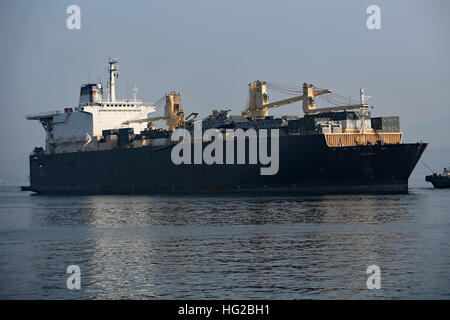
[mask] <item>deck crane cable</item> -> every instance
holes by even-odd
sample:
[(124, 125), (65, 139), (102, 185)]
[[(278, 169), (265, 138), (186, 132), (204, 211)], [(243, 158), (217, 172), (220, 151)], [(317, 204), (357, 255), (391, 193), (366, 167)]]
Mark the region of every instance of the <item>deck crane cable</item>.
[(333, 97), (319, 96), (319, 98), (321, 101), (325, 101), (330, 104), (336, 106), (343, 105), (347, 104), (348, 100), (337, 99)]
[(268, 86), (276, 87), (286, 89), (297, 90), (301, 90), (301, 86), (287, 84), (275, 82), (271, 82), (265, 81)]
[[(270, 82), (266, 82), (267, 86), (272, 90), (278, 92), (286, 94), (293, 94), (297, 95), (301, 93), (303, 91), (300, 87), (289, 85)], [(326, 96), (319, 96), (328, 102), (335, 105), (340, 105), (345, 104), (350, 100), (346, 97), (341, 96), (337, 94), (336, 94), (331, 93)], [(314, 87), (318, 90), (325, 90), (323, 89), (318, 87)]]
[[(327, 98), (332, 101), (342, 104), (346, 104), (350, 102), (351, 100), (358, 101), (355, 99), (353, 99), (350, 97), (343, 96), (335, 93), (331, 93), (326, 96), (321, 97), (323, 98)], [(314, 87), (317, 88), (319, 90), (325, 90), (323, 89), (318, 87)]]
[(301, 92), (296, 91), (292, 91), (284, 90), (276, 88), (268, 87), (268, 88), (270, 91), (280, 93), (286, 95), (292, 96), (296, 96), (301, 95)]
[(302, 88), (289, 88), (277, 86), (271, 85), (267, 85), (267, 87), (275, 91), (284, 92), (299, 94), (302, 92)]
[(298, 91), (293, 91), (285, 90), (277, 88), (269, 87), (270, 90), (280, 93), (288, 95), (299, 95), (302, 93)]
[(157, 108), (161, 106), (165, 100), (165, 96), (162, 96), (161, 98), (154, 103), (155, 108)]
[(420, 160), (423, 165), (434, 174), (435, 173), (433, 169), (428, 166), (423, 160)]
[(266, 81), (266, 84), (271, 86), (283, 88), (287, 89), (300, 90), (301, 90), (301, 86), (287, 84), (275, 82), (270, 82)]
[(270, 83), (266, 83), (268, 87), (269, 86), (272, 87), (276, 89), (276, 88), (288, 90), (300, 90), (301, 88), (294, 87), (290, 87), (276, 84)]
[(166, 96), (162, 96), (160, 99), (153, 103), (153, 105), (155, 108), (156, 109), (157, 109), (162, 106), (162, 105), (165, 100)]
[(268, 88), (274, 91), (279, 92), (285, 94), (299, 95), (302, 91), (302, 88), (298, 86), (289, 85), (285, 84), (270, 82), (266, 82)]
[[(324, 100), (329, 103), (336, 106), (351, 104), (351, 101), (358, 101), (355, 99), (350, 98), (352, 97), (346, 97), (338, 94), (332, 93), (329, 94), (325, 96), (320, 96), (319, 98), (322, 100)], [(324, 89), (322, 89), (317, 87), (317, 89), (322, 90)]]
[[(289, 95), (300, 95), (303, 89), (299, 86), (292, 85), (274, 82), (270, 82), (266, 81), (268, 89), (284, 94)], [(319, 96), (320, 101), (324, 101), (330, 105), (339, 106), (350, 104), (352, 100), (357, 102), (357, 100), (350, 97), (346, 97), (335, 93), (330, 93), (328, 94)], [(314, 85), (315, 91), (320, 91), (325, 90)]]
[[(153, 103), (150, 105), (156, 108), (154, 109), (156, 109), (162, 105), (165, 100), (165, 96), (162, 96), (161, 98), (154, 103)], [(130, 121), (137, 120), (141, 118), (142, 116), (141, 114), (137, 114), (137, 115), (127, 120)], [(115, 129), (122, 127), (119, 125), (114, 128)]]
[[(321, 95), (317, 97), (319, 102), (320, 101), (330, 106), (340, 106), (351, 105), (353, 100), (355, 102), (359, 100), (349, 97), (348, 97), (331, 92), (325, 95)], [(267, 88), (273, 91), (284, 94), (289, 95), (293, 95), (297, 96), (301, 94), (303, 90), (301, 86), (297, 85), (291, 85), (282, 83), (265, 81)], [(322, 91), (326, 89), (324, 89), (313, 85), (315, 91)]]
[[(302, 88), (299, 86), (284, 84), (273, 82), (267, 82), (266, 80), (267, 87), (275, 91), (282, 92), (280, 93), (298, 94), (302, 92)], [(346, 103), (349, 101), (349, 97), (347, 97), (334, 93), (330, 93), (326, 96), (328, 97), (332, 97), (331, 100), (339, 101), (341, 103)], [(314, 88), (321, 91), (325, 89), (314, 86)]]

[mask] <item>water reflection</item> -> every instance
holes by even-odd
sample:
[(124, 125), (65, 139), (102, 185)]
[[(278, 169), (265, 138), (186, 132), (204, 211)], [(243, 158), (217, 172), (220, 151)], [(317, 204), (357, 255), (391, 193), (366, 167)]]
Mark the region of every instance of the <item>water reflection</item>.
[[(21, 198), (20, 214), (14, 217), (29, 228), (12, 233), (4, 229), (0, 234), (2, 242), (0, 270), (2, 274), (1, 287), (16, 287), (16, 297), (83, 298), (204, 298), (266, 299), (406, 297), (415, 289), (421, 286), (420, 275), (428, 263), (420, 259), (420, 254), (430, 243), (428, 234), (416, 226), (429, 223), (422, 214), (425, 203), (421, 194), (405, 195), (381, 195), (294, 197), (212, 196), (96, 196), (74, 197), (35, 197)], [(368, 291), (366, 287), (366, 268), (373, 263), (379, 265), (383, 271), (382, 291)], [(82, 272), (82, 290), (77, 292), (67, 291), (65, 268), (70, 264), (80, 265)], [(440, 271), (449, 266), (448, 252), (440, 250)], [(10, 216), (4, 218), (6, 209), (0, 207), (2, 222), (13, 223)], [(446, 230), (434, 229), (433, 235), (449, 235)], [(17, 281), (17, 272), (26, 274), (26, 282)], [(430, 281), (435, 285), (448, 290), (444, 282)], [(4, 290), (0, 290), (0, 296), (5, 296)]]
[(101, 227), (124, 226), (145, 226), (168, 225), (172, 226), (195, 225), (255, 225), (278, 224), (382, 224), (394, 222), (408, 222), (412, 217), (409, 212), (417, 201), (414, 197), (401, 195), (397, 196), (364, 195), (355, 196), (285, 197), (262, 198), (254, 197), (216, 197), (150, 196), (99, 196), (73, 197), (39, 197), (33, 209), (33, 226), (84, 226)]

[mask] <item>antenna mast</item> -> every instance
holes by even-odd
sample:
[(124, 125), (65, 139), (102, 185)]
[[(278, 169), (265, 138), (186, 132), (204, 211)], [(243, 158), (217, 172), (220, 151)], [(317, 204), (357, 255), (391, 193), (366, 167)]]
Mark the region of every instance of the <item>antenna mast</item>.
[(108, 61), (109, 65), (109, 69), (110, 79), (109, 87), (110, 95), (109, 93), (110, 102), (115, 102), (115, 78), (118, 77), (118, 65), (117, 67), (118, 59), (116, 58), (109, 58)]
[(135, 83), (133, 90), (133, 101), (136, 102), (137, 100), (137, 95), (138, 89)]

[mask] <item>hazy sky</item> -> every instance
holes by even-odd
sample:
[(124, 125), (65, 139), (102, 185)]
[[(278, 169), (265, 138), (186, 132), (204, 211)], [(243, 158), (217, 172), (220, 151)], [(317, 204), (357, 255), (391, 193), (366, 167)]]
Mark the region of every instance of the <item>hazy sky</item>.
[[(135, 82), (140, 89), (138, 96), (146, 102), (157, 101), (166, 91), (182, 91), (182, 104), (187, 114), (195, 110), (204, 118), (214, 107), (229, 108), (237, 114), (243, 110), (247, 96), (247, 83), (256, 79), (291, 84), (312, 83), (322, 88), (331, 88), (335, 93), (358, 98), (360, 86), (372, 97), (368, 102), (374, 105), (373, 115), (399, 115), (406, 141), (428, 140), (432, 149), (450, 148), (450, 34), (450, 1), (261, 1), (188, 1), (4, 1), (0, 2), (1, 83), (0, 126), (0, 177), (4, 182), (25, 181), (28, 174), (28, 156), (34, 147), (44, 145), (44, 131), (38, 122), (25, 120), (25, 114), (63, 109), (77, 105), (81, 83), (101, 77), (104, 82), (107, 56), (119, 57), (120, 74), (117, 95), (132, 97), (130, 89)], [(366, 9), (371, 3), (381, 7), (381, 30), (369, 30), (366, 26)], [(66, 29), (67, 8), (71, 3), (81, 7), (81, 30)], [(272, 114), (301, 114), (301, 107), (299, 103), (275, 110)]]

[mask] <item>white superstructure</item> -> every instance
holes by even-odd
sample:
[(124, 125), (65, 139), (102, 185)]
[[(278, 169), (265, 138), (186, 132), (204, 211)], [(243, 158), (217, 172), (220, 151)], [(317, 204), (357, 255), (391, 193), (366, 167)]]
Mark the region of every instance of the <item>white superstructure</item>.
[(103, 87), (101, 83), (85, 84), (81, 86), (79, 105), (73, 109), (66, 107), (63, 113), (58, 111), (27, 115), (26, 119), (33, 120), (39, 120), (42, 124), (46, 132), (46, 153), (57, 153), (83, 151), (84, 146), (95, 136), (101, 138), (103, 130), (126, 128), (133, 128), (135, 133), (138, 133), (146, 128), (146, 123), (127, 122), (137, 119), (148, 118), (150, 113), (154, 113), (156, 109), (154, 104), (144, 102), (137, 100), (136, 92), (137, 92), (136, 86), (134, 89), (133, 99), (120, 101), (116, 100), (115, 91), (115, 80), (118, 76), (118, 59), (114, 58), (108, 59), (110, 77), (108, 87), (108, 96), (106, 100), (103, 99)]

